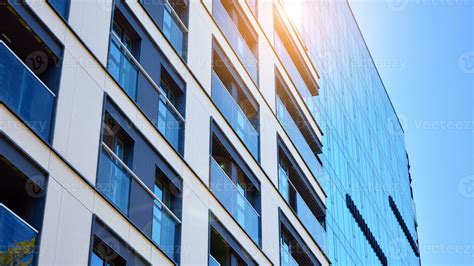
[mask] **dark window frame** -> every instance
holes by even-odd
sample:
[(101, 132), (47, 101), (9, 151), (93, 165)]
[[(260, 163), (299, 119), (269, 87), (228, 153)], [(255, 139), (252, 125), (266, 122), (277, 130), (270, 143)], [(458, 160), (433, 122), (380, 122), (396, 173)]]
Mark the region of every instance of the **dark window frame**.
[[(208, 256), (211, 255), (211, 230), (215, 230), (218, 235), (222, 237), (222, 238), (237, 256), (241, 259), (249, 266), (256, 266), (257, 264), (251, 256), (236, 239), (232, 234), (213, 213), (209, 209), (209, 213), (208, 217), (209, 221), (208, 232)], [(237, 266), (236, 264), (231, 266)]]

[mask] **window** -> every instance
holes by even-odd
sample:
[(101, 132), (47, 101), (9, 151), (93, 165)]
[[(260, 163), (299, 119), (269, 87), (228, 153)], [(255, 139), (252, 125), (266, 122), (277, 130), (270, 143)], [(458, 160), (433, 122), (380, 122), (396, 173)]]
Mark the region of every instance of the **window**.
[(280, 218), (280, 265), (285, 266), (312, 265), (316, 266), (320, 266), (321, 264), (303, 241), (302, 239), (286, 217), (280, 210), (279, 214)]
[(129, 209), (129, 198), (131, 177), (132, 173), (130, 173), (128, 169), (132, 164), (133, 141), (110, 114), (106, 113), (104, 120), (103, 140), (103, 144), (101, 156), (101, 163), (99, 169), (99, 174), (98, 187), (123, 213), (128, 213)]
[(171, 144), (174, 147), (179, 151), (183, 150), (184, 134), (183, 136), (184, 124), (184, 94), (168, 72), (162, 66), (161, 70), (160, 83), (160, 96), (158, 102), (158, 115), (157, 126), (159, 130)]
[(210, 252), (209, 265), (227, 265), (231, 266), (234, 265), (238, 266), (242, 266), (246, 265), (242, 260), (232, 249), (219, 234), (215, 229), (211, 229), (211, 239), (210, 241), (211, 245)]
[(126, 265), (135, 266), (149, 266), (150, 264), (145, 260), (130, 246), (126, 243), (118, 236), (101, 220), (95, 215), (93, 219), (92, 239), (89, 262), (89, 266), (128, 266)]
[[(119, 85), (139, 107), (160, 133), (175, 150), (182, 155), (184, 151), (185, 99), (186, 84), (152, 38), (147, 29), (143, 27), (124, 1), (115, 1), (113, 20), (110, 36), (110, 43), (108, 63), (107, 67), (110, 74)], [(146, 57), (140, 58), (141, 49), (146, 49)], [(156, 2), (156, 6), (164, 3)]]
[(189, 0), (177, 0), (155, 1), (150, 1), (143, 0), (139, 1), (145, 10), (167, 39), (179, 55), (186, 61), (187, 49), (188, 17), (189, 8), (188, 7)]
[(113, 24), (113, 32), (118, 38), (129, 52), (132, 53), (133, 51), (133, 45), (132, 40), (125, 31), (122, 26), (121, 27), (117, 21), (114, 21)]
[(164, 159), (145, 138), (132, 123), (108, 97), (106, 97), (101, 148), (98, 173), (96, 187), (104, 196), (112, 204), (145, 235), (149, 237), (159, 249), (175, 262), (179, 264), (179, 256), (182, 200), (182, 180)]
[(153, 192), (157, 198), (154, 201), (153, 212), (152, 235), (152, 239), (169, 254), (173, 256), (178, 256), (176, 245), (179, 237), (179, 233), (177, 229), (176, 223), (180, 221), (178, 219), (179, 213), (178, 209), (179, 203), (179, 195), (174, 195), (172, 190), (177, 191), (177, 190), (173, 185), (161, 172), (157, 171)]
[(136, 95), (138, 75), (139, 70), (133, 59), (138, 58), (139, 50), (139, 39), (137, 35), (123, 17), (120, 12), (114, 12), (114, 17), (109, 52), (108, 69), (113, 77), (132, 99), (136, 100)]
[(93, 251), (91, 255), (91, 259), (90, 266), (126, 266), (126, 261), (111, 248), (101, 240), (95, 236), (94, 238)]

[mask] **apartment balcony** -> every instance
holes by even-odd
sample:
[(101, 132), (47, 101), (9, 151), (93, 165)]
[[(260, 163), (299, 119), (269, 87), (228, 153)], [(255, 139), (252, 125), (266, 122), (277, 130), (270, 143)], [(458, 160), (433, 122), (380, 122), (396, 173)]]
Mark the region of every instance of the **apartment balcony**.
[(34, 263), (38, 237), (38, 231), (5, 206), (0, 203), (0, 265), (33, 265)]
[(215, 103), (226, 119), (231, 125), (239, 137), (250, 151), (255, 158), (259, 159), (259, 134), (256, 129), (240, 106), (232, 96), (219, 77), (213, 70), (212, 73), (212, 98)]
[(306, 83), (300, 73), (284, 44), (277, 32), (275, 32), (274, 37), (274, 44), (275, 50), (287, 72), (299, 92), (312, 115), (316, 120), (317, 110), (317, 106), (313, 95), (310, 91)]
[[(301, 195), (292, 183), (288, 177), (283, 169), (279, 166), (279, 190), (282, 195), (287, 203), (292, 207), (298, 217), (304, 226), (318, 244), (324, 253), (328, 254), (328, 240), (327, 233), (321, 224), (315, 216)], [(290, 198), (294, 198), (295, 206), (290, 205)]]
[(186, 58), (186, 47), (185, 43), (186, 41), (186, 37), (188, 30), (186, 26), (170, 4), (166, 0), (164, 1), (163, 16), (163, 22), (162, 31), (165, 36), (170, 42), (177, 52), (182, 58)]
[(220, 266), (220, 264), (213, 256), (209, 254), (208, 257), (208, 266)]
[(298, 127), (296, 122), (295, 122), (283, 103), (279, 97), (277, 97), (277, 117), (283, 127), (285, 131), (289, 136), (293, 143), (315, 178), (317, 179), (320, 184), (324, 187), (323, 178), (322, 179), (323, 171), (322, 166), (316, 157), (316, 156)]
[(211, 156), (211, 178), (210, 185), (211, 191), (215, 194), (218, 199), (244, 229), (247, 233), (256, 243), (260, 243), (260, 216), (253, 206), (241, 192), (227, 174), (223, 170), (219, 164)]
[(282, 246), (281, 245), (280, 252), (280, 265), (283, 266), (299, 266), (298, 262), (294, 259), (290, 252)]
[(177, 151), (182, 152), (183, 148), (184, 140), (184, 126), (185, 120), (170, 101), (162, 94), (159, 101), (158, 106), (158, 119), (155, 124), (160, 132), (162, 133), (167, 140)]
[[(184, 147), (184, 128), (185, 120), (181, 114), (166, 96), (164, 92), (148, 74), (141, 65), (114, 33), (111, 33), (111, 44), (110, 48), (108, 70), (114, 78), (120, 85), (125, 92), (136, 102), (137, 85), (153, 87), (159, 93), (159, 99), (156, 105), (157, 120), (152, 121), (159, 131), (175, 150), (182, 154)], [(139, 80), (144, 82), (137, 82)]]
[(177, 261), (178, 251), (177, 243), (179, 243), (179, 227), (181, 222), (172, 212), (166, 205), (159, 200), (155, 199), (154, 202), (153, 212), (152, 231), (152, 240), (169, 256)]
[(129, 212), (129, 204), (131, 180), (132, 180), (134, 175), (122, 161), (103, 143), (100, 156), (98, 182), (97, 188), (121, 211), (127, 216)]
[(234, 21), (227, 12), (225, 8), (222, 4), (221, 0), (213, 0), (213, 15), (219, 27), (235, 52), (250, 75), (252, 79), (255, 83), (258, 83), (258, 61), (255, 56), (251, 49), (246, 42), (246, 38), (242, 35)]
[(150, 219), (152, 225), (151, 238), (162, 251), (177, 262), (177, 246), (179, 242), (179, 229), (181, 221), (129, 168), (124, 162), (119, 159), (107, 145), (103, 142), (102, 146), (99, 164), (99, 172), (97, 186), (98, 190), (102, 192), (118, 209), (128, 217), (129, 216), (130, 196), (131, 185), (132, 181), (139, 184), (144, 193), (148, 195), (153, 202), (153, 213)]
[(49, 141), (51, 136), (53, 115), (56, 96), (15, 54), (3, 41), (0, 41), (0, 101), (4, 103), (28, 125), (42, 138), (46, 141)]

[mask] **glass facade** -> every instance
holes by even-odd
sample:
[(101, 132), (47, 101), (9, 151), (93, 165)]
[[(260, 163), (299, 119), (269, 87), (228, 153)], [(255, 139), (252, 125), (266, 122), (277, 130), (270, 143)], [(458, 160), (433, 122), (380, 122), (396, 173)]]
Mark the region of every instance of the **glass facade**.
[(329, 258), (334, 265), (379, 265), (383, 263), (359, 226), (346, 201), (348, 194), (360, 212), (360, 217), (366, 224), (388, 261), (388, 265), (418, 265), (420, 261), (390, 207), (389, 197), (393, 198), (412, 237), (418, 244), (413, 201), (410, 186), (409, 165), (405, 147), (403, 131), (348, 4), (345, 0), (321, 5), (307, 2), (301, 10), (303, 21), (301, 25), (297, 25), (314, 64), (320, 75), (320, 96), (315, 98), (319, 110), (316, 114), (316, 120), (324, 133), (322, 158), (324, 171), (324, 185), (327, 195), (327, 229), (329, 240)]

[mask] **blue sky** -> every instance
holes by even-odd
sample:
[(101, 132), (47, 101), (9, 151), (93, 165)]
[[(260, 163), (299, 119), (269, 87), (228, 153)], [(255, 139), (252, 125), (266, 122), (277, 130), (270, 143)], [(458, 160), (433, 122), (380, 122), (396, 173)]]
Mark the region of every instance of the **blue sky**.
[(473, 144), (474, 128), (473, 118), (474, 108), (474, 0), (350, 0), (351, 6), (392, 101), (404, 127), (407, 150), (410, 158), (418, 220), (422, 265), (474, 265), (474, 175)]

